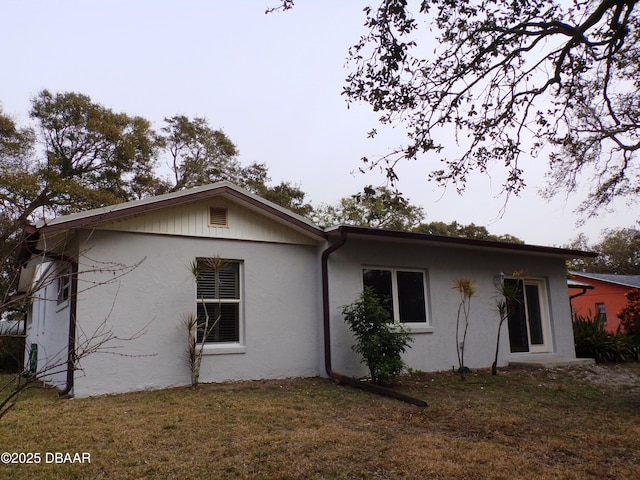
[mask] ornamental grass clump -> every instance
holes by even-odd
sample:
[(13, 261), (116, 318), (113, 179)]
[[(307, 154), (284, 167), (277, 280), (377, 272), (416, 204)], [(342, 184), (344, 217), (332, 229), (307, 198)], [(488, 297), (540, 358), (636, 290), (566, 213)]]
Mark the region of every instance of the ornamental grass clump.
[(356, 301), (351, 304), (342, 307), (342, 313), (347, 324), (355, 336), (356, 344), (352, 346), (352, 350), (363, 356), (361, 362), (366, 364), (370, 373), (371, 380), (374, 384), (381, 385), (387, 384), (400, 375), (405, 368), (405, 364), (401, 356), (410, 346), (409, 343), (413, 340), (403, 326), (394, 323), (390, 311), (390, 304), (389, 299), (378, 296), (373, 288), (367, 286)]

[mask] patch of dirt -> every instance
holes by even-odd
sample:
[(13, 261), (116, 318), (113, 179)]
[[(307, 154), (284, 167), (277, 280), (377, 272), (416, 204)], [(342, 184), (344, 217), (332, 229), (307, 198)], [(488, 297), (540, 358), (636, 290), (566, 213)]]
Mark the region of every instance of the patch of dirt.
[(627, 363), (625, 364), (617, 364), (595, 365), (570, 368), (566, 370), (569, 374), (577, 378), (599, 386), (633, 386), (640, 387), (640, 363)]

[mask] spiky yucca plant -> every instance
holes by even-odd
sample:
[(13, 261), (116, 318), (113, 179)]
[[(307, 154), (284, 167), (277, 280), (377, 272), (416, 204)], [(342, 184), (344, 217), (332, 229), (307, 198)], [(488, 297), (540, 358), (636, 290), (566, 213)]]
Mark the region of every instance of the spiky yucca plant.
[[(467, 368), (464, 363), (464, 353), (469, 323), (469, 319), (471, 302), (471, 298), (475, 296), (476, 290), (475, 282), (468, 278), (459, 278), (454, 280), (452, 288), (458, 292), (460, 296), (460, 301), (457, 312), (456, 329), (456, 344), (459, 367), (458, 372), (464, 381)], [(460, 323), (462, 318), (464, 321), (464, 329), (462, 339), (460, 342)]]

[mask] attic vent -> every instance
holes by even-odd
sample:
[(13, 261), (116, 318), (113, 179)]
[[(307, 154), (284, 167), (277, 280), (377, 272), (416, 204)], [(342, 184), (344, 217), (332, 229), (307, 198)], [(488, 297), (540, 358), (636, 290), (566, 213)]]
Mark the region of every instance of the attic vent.
[(210, 219), (209, 220), (209, 224), (212, 226), (228, 226), (228, 212), (226, 208), (210, 207), (209, 210)]

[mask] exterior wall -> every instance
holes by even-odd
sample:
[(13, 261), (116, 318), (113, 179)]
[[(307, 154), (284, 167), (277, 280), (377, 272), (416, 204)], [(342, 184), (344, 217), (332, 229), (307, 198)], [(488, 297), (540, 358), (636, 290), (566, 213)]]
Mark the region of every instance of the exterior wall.
[(410, 368), (426, 371), (446, 370), (458, 365), (456, 349), (455, 328), (459, 295), (450, 288), (454, 279), (464, 277), (472, 279), (478, 287), (477, 297), (472, 299), (470, 322), (465, 351), (465, 365), (472, 368), (482, 368), (491, 366), (495, 352), (498, 318), (494, 305), (496, 293), (495, 278), (501, 272), (525, 271), (528, 277), (543, 278), (546, 283), (551, 322), (550, 331), (550, 352), (537, 354), (510, 354), (508, 327), (504, 322), (501, 335), (499, 365), (528, 356), (555, 356), (575, 359), (575, 353), (566, 282), (564, 260), (514, 253), (481, 252), (458, 248), (434, 247), (409, 243), (387, 243), (349, 238), (344, 246), (333, 253), (329, 259), (330, 304), (333, 369), (341, 373), (358, 376), (366, 374), (366, 369), (351, 350), (353, 339), (341, 316), (341, 306), (353, 302), (362, 290), (362, 266), (383, 266), (427, 270), (428, 294), (428, 312), (432, 331), (413, 334), (414, 340), (404, 358)]
[[(597, 309), (596, 304), (601, 303), (605, 305), (606, 313), (606, 317), (605, 330), (614, 334), (617, 330), (621, 320), (616, 316), (627, 303), (627, 298), (623, 295), (634, 288), (609, 283), (574, 275), (576, 281), (593, 285), (595, 288), (592, 290), (587, 290), (585, 294), (571, 300), (572, 309), (574, 316), (593, 317), (597, 314)], [(577, 292), (573, 289), (569, 291), (569, 295), (573, 295)]]
[(113, 354), (94, 353), (84, 358), (75, 377), (74, 395), (83, 396), (190, 384), (190, 371), (186, 359), (187, 333), (181, 323), (185, 315), (196, 311), (195, 283), (188, 267), (195, 257), (215, 257), (242, 260), (241, 281), (244, 327), (243, 346), (228, 353), (212, 352), (203, 358), (200, 378), (201, 382), (319, 375), (321, 312), (318, 299), (319, 283), (317, 247), (313, 246), (120, 232), (94, 231), (81, 233), (80, 251), (84, 252), (80, 264), (77, 316), (85, 340), (108, 331), (125, 340), (142, 332), (136, 339), (111, 342), (101, 348)]
[(53, 386), (62, 387), (66, 384), (66, 375), (70, 313), (70, 300), (58, 303), (58, 285), (57, 281), (59, 269), (67, 266), (63, 263), (57, 262), (47, 262), (39, 266), (38, 288), (33, 294), (33, 299), (27, 318), (25, 349), (25, 366), (29, 366), (29, 352), (32, 344), (36, 344), (38, 356), (37, 371), (40, 378)]

